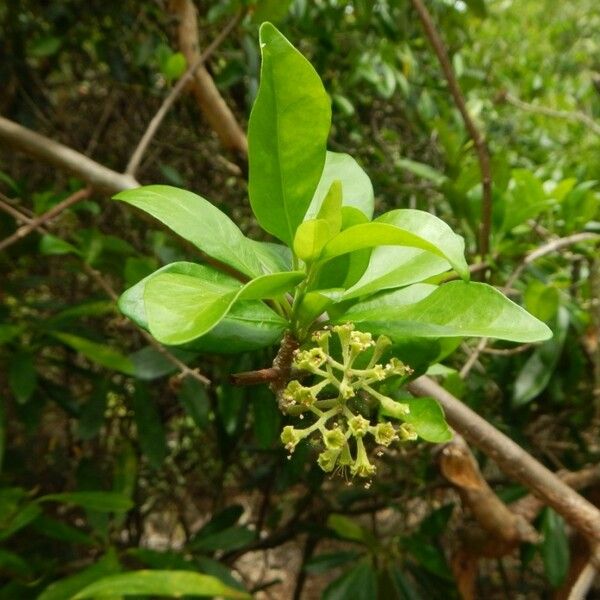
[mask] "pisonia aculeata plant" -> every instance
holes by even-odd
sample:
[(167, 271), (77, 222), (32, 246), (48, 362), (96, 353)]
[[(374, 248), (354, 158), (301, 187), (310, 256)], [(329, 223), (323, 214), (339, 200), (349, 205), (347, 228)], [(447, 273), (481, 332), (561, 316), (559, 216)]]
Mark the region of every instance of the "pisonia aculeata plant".
[[(180, 345), (204, 352), (240, 352), (280, 346), (276, 364), (287, 354), (286, 377), (275, 386), (279, 405), (292, 421), (281, 432), (282, 443), (291, 453), (302, 440), (312, 438), (319, 445), (318, 463), (325, 472), (340, 470), (359, 477), (371, 478), (377, 465), (369, 456), (394, 443), (421, 437), (432, 442), (446, 441), (451, 435), (438, 405), (432, 399), (398, 398), (398, 390), (407, 379), (448, 355), (463, 337), (482, 336), (520, 342), (537, 342), (552, 336), (548, 327), (488, 284), (470, 282), (464, 240), (439, 218), (419, 210), (395, 209), (373, 218), (374, 192), (368, 176), (351, 156), (326, 150), (331, 121), (331, 102), (315, 69), (271, 23), (264, 23), (259, 30), (262, 59), (260, 87), (249, 119), (249, 201), (259, 225), (278, 242), (264, 242), (247, 238), (230, 218), (205, 199), (189, 191), (162, 185), (151, 185), (119, 193), (114, 197), (152, 215), (211, 258), (211, 265), (178, 261), (164, 266), (123, 293), (118, 304), (121, 311), (165, 345)], [(460, 279), (438, 284), (452, 270)]]

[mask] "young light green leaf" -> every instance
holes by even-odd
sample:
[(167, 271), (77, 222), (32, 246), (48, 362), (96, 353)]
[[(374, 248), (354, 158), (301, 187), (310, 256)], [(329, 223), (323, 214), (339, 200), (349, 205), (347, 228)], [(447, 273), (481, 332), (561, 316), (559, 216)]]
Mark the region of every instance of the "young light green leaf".
[(309, 63), (271, 23), (264, 23), (260, 29), (260, 41), (262, 60), (260, 88), (250, 116), (248, 131), (249, 155), (249, 194), (252, 208), (260, 225), (267, 231), (291, 246), (298, 226), (302, 221), (319, 182), (326, 158), (326, 143), (331, 121), (331, 110), (329, 98), (317, 73)]
[(318, 218), (305, 221), (298, 226), (294, 239), (293, 246), (294, 252), (298, 258), (307, 263), (311, 263), (319, 257), (323, 248), (332, 236), (330, 226), (325, 219)]
[(306, 214), (305, 219), (315, 217), (320, 211), (322, 204), (334, 180), (339, 180), (342, 185), (342, 203), (344, 207), (351, 207), (357, 209), (370, 220), (373, 216), (374, 204), (374, 193), (370, 179), (354, 158), (347, 154), (328, 151), (321, 179)]
[(371, 223), (357, 225), (344, 230), (327, 244), (322, 255), (323, 259), (329, 259), (342, 254), (365, 248), (389, 245), (395, 245), (413, 247), (428, 251), (447, 260), (456, 270), (463, 279), (469, 280), (469, 270), (464, 255), (464, 241), (462, 237), (455, 234), (448, 225), (436, 217), (423, 211), (408, 209), (398, 209), (384, 214), (375, 221)]
[(372, 251), (367, 268), (360, 279), (344, 293), (344, 299), (349, 299), (367, 295), (382, 290), (411, 285), (447, 271), (450, 267), (448, 261), (430, 252), (416, 248), (392, 246), (379, 246)]
[(207, 333), (223, 319), (237, 300), (255, 300), (275, 297), (291, 289), (306, 276), (303, 272), (295, 271), (263, 275), (243, 285), (214, 270), (207, 279), (172, 273), (162, 273), (150, 278), (145, 287), (144, 300), (150, 331), (156, 339), (166, 344), (182, 344), (196, 339)]
[(193, 244), (208, 255), (250, 276), (262, 275), (261, 263), (256, 255), (252, 242), (244, 236), (235, 223), (221, 211), (202, 197), (186, 190), (164, 185), (151, 185), (120, 192), (114, 198), (143, 210), (162, 222), (176, 233)]
[(129, 375), (133, 375), (135, 371), (135, 367), (130, 359), (117, 350), (109, 346), (92, 341), (72, 334), (59, 332), (52, 332), (52, 336), (68, 346), (79, 352), (93, 362), (110, 369)]
[(111, 596), (122, 597), (144, 595), (170, 597), (193, 596), (218, 596), (226, 598), (241, 599), (251, 598), (249, 594), (234, 589), (224, 584), (214, 577), (197, 573), (192, 571), (164, 570), (139, 570), (116, 575), (112, 575), (98, 580), (85, 588), (73, 597), (73, 600), (83, 600)]
[[(230, 311), (218, 325), (203, 337), (192, 342), (190, 350), (217, 353), (233, 353), (254, 350), (272, 345), (280, 339), (288, 322), (260, 301), (239, 301), (234, 304)], [(185, 262), (176, 262), (164, 267), (142, 280), (122, 294), (119, 300), (119, 309), (143, 329), (149, 330), (144, 300), (145, 285), (159, 273), (176, 273), (203, 278), (209, 277), (216, 272), (206, 266)], [(232, 286), (240, 286), (239, 282), (232, 280)]]
[(351, 321), (362, 323), (361, 327), (373, 333), (387, 335), (394, 340), (409, 337), (441, 338), (446, 337), (489, 337), (519, 342), (536, 342), (548, 339), (553, 335), (547, 326), (510, 300), (497, 290), (487, 284), (453, 281), (439, 287), (415, 304), (406, 304), (406, 295), (414, 286), (394, 292), (382, 294), (368, 301), (356, 304), (338, 318), (339, 322)]
[(435, 399), (426, 397), (419, 398), (403, 398), (402, 402), (408, 404), (410, 412), (402, 417), (404, 421), (413, 425), (419, 437), (429, 442), (436, 443), (441, 443), (449, 441), (452, 437), (452, 433), (447, 424), (441, 407)]

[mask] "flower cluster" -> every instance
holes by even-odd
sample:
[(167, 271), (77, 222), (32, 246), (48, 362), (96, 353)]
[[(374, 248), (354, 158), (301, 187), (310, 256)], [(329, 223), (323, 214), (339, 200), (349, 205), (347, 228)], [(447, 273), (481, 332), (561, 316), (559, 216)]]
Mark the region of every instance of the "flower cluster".
[(385, 415), (402, 420), (409, 412), (409, 407), (390, 398), (372, 387), (393, 376), (406, 377), (413, 370), (394, 357), (385, 364), (378, 363), (392, 343), (383, 335), (374, 341), (370, 333), (357, 331), (351, 323), (318, 330), (312, 336), (315, 347), (296, 351), (292, 365), (294, 369), (312, 376), (313, 385), (304, 385), (297, 379), (291, 380), (281, 394), (280, 405), (285, 412), (303, 419), (305, 414), (312, 415), (315, 422), (304, 428), (284, 427), (280, 440), (291, 454), (300, 441), (309, 437), (320, 439), (321, 450), (317, 463), (326, 472), (349, 470), (352, 476), (370, 478), (377, 468), (370, 462), (365, 441), (371, 438), (377, 446), (389, 447), (394, 442), (416, 439), (416, 433), (409, 423), (395, 425), (388, 421), (372, 423), (360, 406), (366, 402), (379, 408)]

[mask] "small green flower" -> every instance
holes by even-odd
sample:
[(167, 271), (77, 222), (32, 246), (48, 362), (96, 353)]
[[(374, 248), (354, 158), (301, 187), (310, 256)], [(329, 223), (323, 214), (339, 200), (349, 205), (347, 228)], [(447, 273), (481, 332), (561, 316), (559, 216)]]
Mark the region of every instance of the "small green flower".
[(340, 450), (346, 443), (346, 438), (341, 428), (339, 426), (334, 428), (326, 431), (323, 435), (323, 440), (326, 448)]
[(304, 437), (302, 430), (297, 430), (292, 426), (288, 425), (283, 428), (280, 438), (285, 447), (289, 452), (293, 452), (296, 446)]
[(396, 432), (393, 426), (390, 422), (382, 422), (371, 428), (371, 432), (374, 437), (376, 442), (387, 447), (394, 441), (398, 439)]
[(348, 383), (348, 381), (344, 378), (339, 386), (339, 392), (340, 396), (343, 400), (347, 400), (355, 396), (355, 391), (352, 385)]
[(418, 436), (416, 431), (412, 425), (408, 423), (403, 423), (398, 429), (398, 434), (401, 440), (406, 441), (412, 441), (417, 440)]
[(392, 344), (391, 340), (385, 335), (380, 335), (377, 339), (374, 346), (373, 352), (370, 363), (370, 366), (375, 365), (377, 362), (388, 349)]
[(351, 331), (350, 334), (349, 344), (350, 348), (355, 355), (366, 350), (375, 345), (371, 334), (367, 332)]
[(298, 351), (293, 361), (295, 366), (299, 369), (313, 372), (320, 368), (327, 360), (327, 356), (322, 348), (313, 348), (308, 350)]
[(311, 338), (325, 353), (329, 354), (329, 340), (331, 337), (331, 331), (327, 329), (322, 329), (314, 332)]
[(364, 437), (369, 429), (369, 421), (360, 415), (357, 415), (348, 420), (348, 424), (353, 436), (360, 438)]
[(388, 375), (384, 367), (380, 364), (376, 364), (371, 368), (365, 371), (365, 377), (369, 379), (374, 379), (378, 381), (384, 380)]
[(409, 375), (414, 371), (397, 358), (394, 357), (393, 356), (385, 367), (386, 373), (386, 377), (389, 377), (393, 375), (397, 375), (404, 376)]
[(341, 451), (338, 449), (327, 449), (319, 454), (318, 459), (318, 464), (322, 470), (326, 472), (330, 472), (334, 470), (336, 463)]
[(282, 395), (284, 405), (289, 407), (295, 404), (300, 404), (304, 406), (310, 406), (316, 401), (316, 397), (313, 393), (312, 389), (301, 385), (298, 380), (291, 380), (283, 392)]

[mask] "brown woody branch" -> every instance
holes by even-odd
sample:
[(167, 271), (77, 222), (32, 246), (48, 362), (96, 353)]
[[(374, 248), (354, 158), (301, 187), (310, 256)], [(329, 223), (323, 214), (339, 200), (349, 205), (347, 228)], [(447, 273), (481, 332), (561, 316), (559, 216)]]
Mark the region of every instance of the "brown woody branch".
[(179, 46), (189, 65), (200, 65), (195, 69), (191, 84), (191, 89), (202, 112), (212, 128), (216, 133), (224, 147), (237, 153), (245, 158), (248, 149), (246, 135), (232, 112), (221, 95), (212, 78), (200, 60), (201, 56), (197, 20), (197, 12), (192, 0), (171, 0), (171, 9), (178, 22), (178, 34)]
[(28, 129), (10, 120), (0, 116), (0, 141), (43, 162), (72, 173), (93, 187), (107, 192), (111, 194), (127, 189), (139, 187), (139, 183), (131, 176), (114, 171), (92, 160), (79, 152)]
[(594, 544), (600, 544), (600, 511), (529, 454), (513, 441), (482, 418), (459, 400), (427, 376), (422, 376), (409, 384), (408, 389), (417, 396), (426, 396), (435, 398), (443, 408), (448, 423), (470, 443), (481, 450), (496, 462), (505, 474), (526, 486), (534, 494), (564, 517), (573, 527), (581, 532)]
[[(166, 97), (159, 109), (153, 117), (133, 153), (126, 168), (126, 173), (133, 175), (137, 172), (143, 156), (165, 117), (187, 85), (200, 75), (199, 70), (229, 34), (241, 19), (238, 13), (228, 24), (202, 53), (196, 56), (191, 53), (186, 54), (189, 67)], [(195, 62), (190, 62), (192, 58)], [(245, 137), (242, 131), (241, 135)]]
[(483, 261), (489, 252), (492, 214), (492, 179), (489, 153), (484, 139), (468, 111), (465, 100), (455, 75), (443, 41), (433, 22), (430, 14), (422, 0), (411, 0), (413, 6), (416, 10), (426, 35), (436, 55), (448, 84), (449, 90), (456, 106), (460, 113), (466, 128), (473, 142), (477, 156), (481, 173), (482, 185), (482, 206), (478, 245), (479, 252)]

